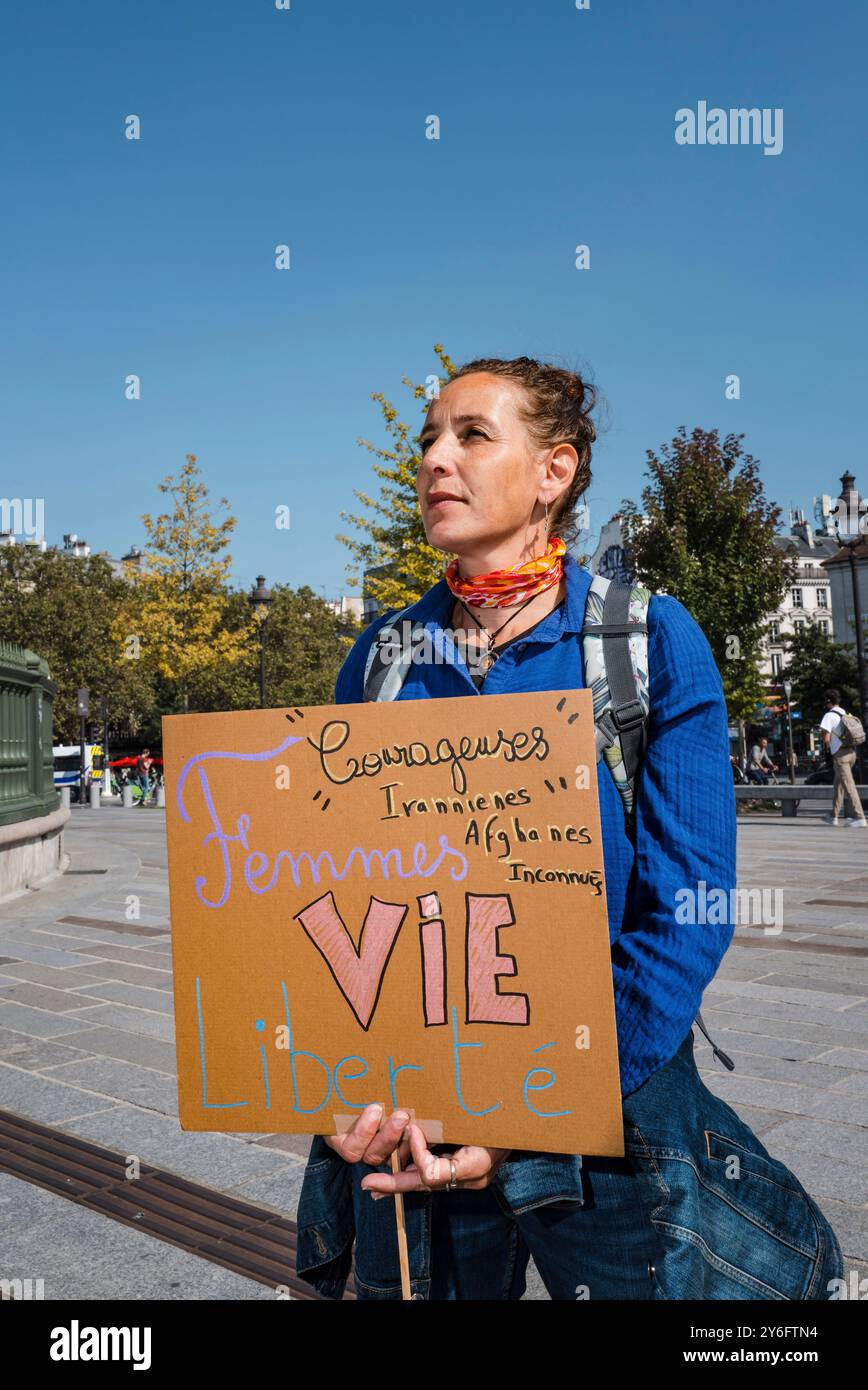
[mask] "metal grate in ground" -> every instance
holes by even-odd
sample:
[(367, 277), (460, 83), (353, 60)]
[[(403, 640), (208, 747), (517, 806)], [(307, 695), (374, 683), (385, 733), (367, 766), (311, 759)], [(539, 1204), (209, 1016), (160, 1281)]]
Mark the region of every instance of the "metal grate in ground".
[[(294, 1299), (316, 1300), (319, 1296), (296, 1275), (297, 1223), (268, 1209), (195, 1183), (149, 1164), (142, 1164), (139, 1179), (126, 1178), (127, 1156), (7, 1111), (0, 1111), (0, 1170), (234, 1272), (270, 1286), (288, 1287)], [(355, 1298), (351, 1283), (345, 1298)]]

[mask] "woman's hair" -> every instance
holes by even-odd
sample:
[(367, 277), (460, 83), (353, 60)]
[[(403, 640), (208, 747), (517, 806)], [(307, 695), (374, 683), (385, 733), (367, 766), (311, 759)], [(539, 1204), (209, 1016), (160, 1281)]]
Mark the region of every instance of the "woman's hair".
[(549, 530), (561, 536), (569, 546), (582, 529), (576, 514), (577, 503), (591, 482), (591, 447), (596, 439), (596, 427), (590, 415), (598, 399), (596, 388), (575, 372), (523, 356), (512, 359), (476, 359), (461, 365), (449, 380), (481, 371), (515, 380), (526, 388), (526, 402), (519, 408), (534, 442), (544, 448), (564, 442), (571, 444), (577, 452), (578, 462), (572, 481), (550, 512)]

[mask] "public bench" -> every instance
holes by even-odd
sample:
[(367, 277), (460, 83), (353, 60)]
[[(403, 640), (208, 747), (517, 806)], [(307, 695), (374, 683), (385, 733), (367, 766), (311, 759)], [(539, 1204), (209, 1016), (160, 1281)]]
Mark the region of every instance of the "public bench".
[[(780, 783), (766, 785), (740, 784), (734, 786), (736, 801), (781, 801), (782, 815), (786, 817), (797, 817), (799, 802), (804, 801), (826, 802), (831, 810), (833, 795), (833, 786), (829, 784), (798, 784)], [(858, 785), (857, 790), (864, 807), (868, 807), (868, 785)]]

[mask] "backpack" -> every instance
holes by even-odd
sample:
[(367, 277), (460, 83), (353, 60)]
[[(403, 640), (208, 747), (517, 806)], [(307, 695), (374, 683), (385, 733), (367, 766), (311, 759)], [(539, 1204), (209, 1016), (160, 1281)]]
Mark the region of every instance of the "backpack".
[[(597, 761), (605, 759), (621, 799), (628, 833), (632, 835), (635, 786), (646, 744), (650, 702), (648, 661), (647, 614), (652, 593), (642, 584), (622, 584), (597, 575), (593, 578), (587, 596), (582, 631), (585, 682), (592, 694)], [(408, 619), (409, 608), (393, 611), (393, 623), (385, 623), (377, 633), (368, 652), (363, 679), (363, 701), (395, 700), (411, 669), (414, 640), (425, 630), (424, 622)], [(734, 1063), (712, 1040), (698, 1011), (695, 1022), (727, 1070), (734, 1070)], [(395, 654), (395, 636), (402, 629), (401, 649)]]
[[(620, 584), (595, 575), (588, 592), (582, 634), (586, 685), (592, 692), (597, 760), (604, 757), (621, 798), (628, 830), (632, 828), (635, 783), (647, 739), (647, 723), (650, 704), (647, 651), (647, 609), (652, 593), (641, 584)], [(396, 699), (411, 669), (414, 642), (424, 630), (424, 622), (408, 620), (409, 608), (393, 613), (393, 623), (386, 623), (378, 631), (368, 653), (364, 675), (364, 701), (383, 701)], [(403, 631), (400, 650), (396, 656), (395, 634)]]
[(862, 724), (859, 718), (853, 714), (845, 713), (840, 716), (840, 722), (837, 734), (841, 742), (842, 747), (848, 750), (852, 750), (865, 741), (866, 735)]

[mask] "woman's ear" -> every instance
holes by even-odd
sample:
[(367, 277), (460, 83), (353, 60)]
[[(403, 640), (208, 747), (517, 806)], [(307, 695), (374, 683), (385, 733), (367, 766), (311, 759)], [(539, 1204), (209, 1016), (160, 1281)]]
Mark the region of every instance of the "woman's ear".
[(558, 500), (562, 495), (569, 490), (578, 467), (578, 455), (574, 447), (566, 442), (557, 446), (553, 451), (549, 459), (546, 470), (547, 479), (557, 484), (548, 497), (549, 507)]

